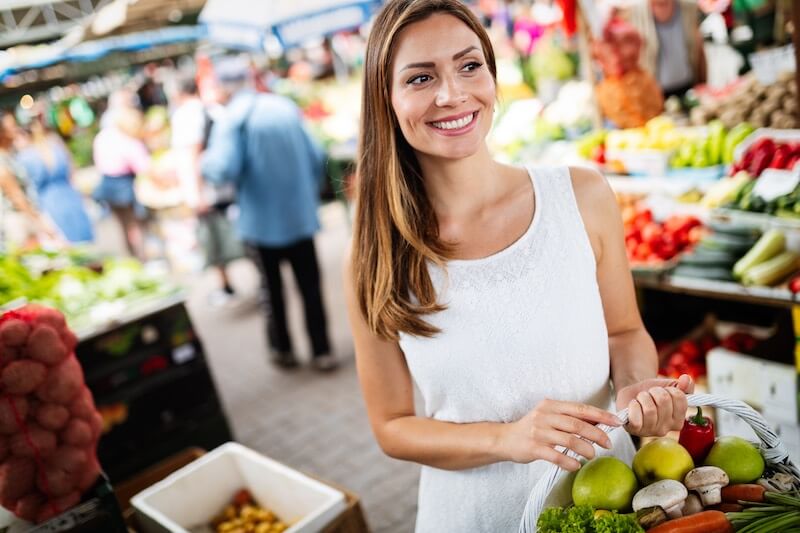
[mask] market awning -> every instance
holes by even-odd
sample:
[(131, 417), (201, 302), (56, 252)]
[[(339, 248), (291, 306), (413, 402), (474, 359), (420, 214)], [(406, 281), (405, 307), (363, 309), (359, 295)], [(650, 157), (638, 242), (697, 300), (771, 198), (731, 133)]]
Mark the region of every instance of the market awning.
[(4, 53), (0, 53), (0, 82), (8, 76), (19, 72), (46, 67), (60, 62), (93, 61), (110, 53), (121, 51), (136, 51), (154, 47), (159, 45), (200, 40), (205, 34), (205, 29), (200, 26), (176, 26), (160, 29), (110, 37), (85, 42), (69, 47), (58, 43), (33, 47), (16, 47)]
[(310, 38), (328, 35), (343, 30), (355, 28), (368, 21), (373, 12), (382, 4), (381, 0), (304, 0), (284, 1), (272, 0), (257, 2), (246, 0), (208, 0), (199, 17), (200, 22), (208, 27), (208, 38), (219, 43), (259, 50), (265, 48), (265, 39), (274, 38), (284, 47), (295, 46)]

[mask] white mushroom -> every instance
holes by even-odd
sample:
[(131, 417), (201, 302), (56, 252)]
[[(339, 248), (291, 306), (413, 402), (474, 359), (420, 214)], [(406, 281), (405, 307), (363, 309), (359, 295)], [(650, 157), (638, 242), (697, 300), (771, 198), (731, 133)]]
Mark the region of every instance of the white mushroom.
[(670, 518), (676, 518), (680, 517), (684, 502), (688, 495), (687, 489), (683, 484), (678, 481), (667, 479), (658, 481), (639, 490), (635, 495), (633, 499), (633, 510), (637, 511), (644, 508), (658, 506), (662, 508)]
[(703, 511), (704, 508), (699, 496), (691, 492), (686, 499), (684, 505), (682, 512), (682, 516), (689, 516)]
[(690, 490), (695, 490), (699, 495), (704, 506), (716, 505), (721, 502), (721, 488), (729, 484), (729, 478), (725, 471), (717, 467), (711, 466), (701, 466), (693, 469), (686, 474), (684, 481), (686, 488)]

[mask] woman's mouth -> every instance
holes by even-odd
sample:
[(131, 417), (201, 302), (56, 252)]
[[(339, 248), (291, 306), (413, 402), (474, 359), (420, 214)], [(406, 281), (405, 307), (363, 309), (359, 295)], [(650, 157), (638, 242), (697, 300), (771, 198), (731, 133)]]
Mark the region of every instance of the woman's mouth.
[(430, 122), (429, 125), (440, 132), (446, 134), (459, 134), (464, 132), (469, 129), (473, 125), (478, 114), (478, 111), (468, 114), (456, 119), (451, 120)]

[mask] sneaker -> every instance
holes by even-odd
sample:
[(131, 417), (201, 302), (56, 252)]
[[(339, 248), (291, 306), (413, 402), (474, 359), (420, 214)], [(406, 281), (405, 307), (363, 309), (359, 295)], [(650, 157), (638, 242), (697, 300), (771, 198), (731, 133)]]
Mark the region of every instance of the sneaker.
[(334, 354), (330, 353), (324, 353), (326, 354), (317, 355), (313, 357), (311, 363), (314, 368), (319, 371), (325, 372), (333, 370), (337, 368), (339, 363), (337, 359)]
[(271, 357), (273, 364), (282, 368), (294, 368), (298, 366), (298, 362), (294, 355), (291, 351), (284, 351), (272, 350)]

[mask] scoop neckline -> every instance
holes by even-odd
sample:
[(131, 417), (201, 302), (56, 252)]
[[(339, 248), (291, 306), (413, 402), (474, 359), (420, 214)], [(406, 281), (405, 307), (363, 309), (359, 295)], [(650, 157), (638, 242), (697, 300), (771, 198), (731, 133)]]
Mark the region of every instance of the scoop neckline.
[(534, 213), (528, 226), (521, 236), (504, 248), (487, 256), (471, 259), (454, 259), (448, 260), (445, 264), (448, 266), (468, 266), (479, 265), (497, 260), (512, 252), (521, 246), (523, 242), (527, 240), (538, 224), (542, 207), (540, 200), (541, 196), (539, 187), (537, 183), (537, 179), (531, 167), (525, 166), (524, 168), (527, 172), (532, 185), (531, 193), (534, 200)]

